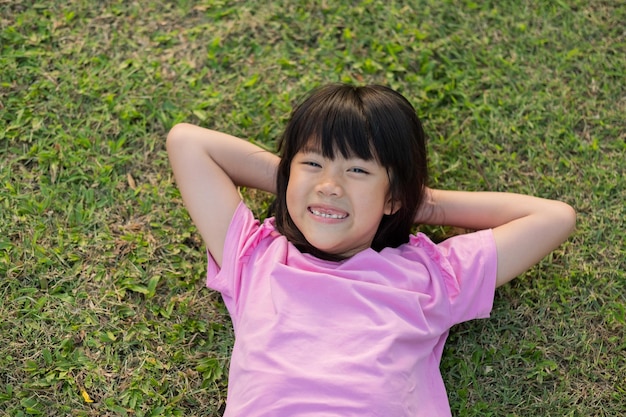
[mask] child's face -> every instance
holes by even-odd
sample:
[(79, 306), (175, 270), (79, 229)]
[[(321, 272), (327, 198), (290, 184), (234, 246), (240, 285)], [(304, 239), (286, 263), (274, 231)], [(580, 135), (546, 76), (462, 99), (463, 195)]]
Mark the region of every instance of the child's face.
[(295, 224), (310, 244), (323, 252), (348, 257), (370, 247), (383, 215), (392, 213), (392, 205), (388, 195), (389, 181), (386, 169), (373, 160), (367, 161), (357, 158), (345, 158), (338, 156), (334, 159), (325, 158), (321, 153), (315, 150), (305, 149), (297, 153), (291, 163), (289, 180), (286, 193), (286, 200), (288, 212)]

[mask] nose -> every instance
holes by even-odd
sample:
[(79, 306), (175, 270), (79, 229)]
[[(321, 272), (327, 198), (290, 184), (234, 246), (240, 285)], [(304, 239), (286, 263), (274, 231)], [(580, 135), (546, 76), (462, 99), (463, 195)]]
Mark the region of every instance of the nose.
[(328, 173), (322, 177), (317, 185), (317, 192), (322, 195), (326, 196), (330, 196), (337, 197), (343, 195), (343, 188), (340, 180), (333, 174)]

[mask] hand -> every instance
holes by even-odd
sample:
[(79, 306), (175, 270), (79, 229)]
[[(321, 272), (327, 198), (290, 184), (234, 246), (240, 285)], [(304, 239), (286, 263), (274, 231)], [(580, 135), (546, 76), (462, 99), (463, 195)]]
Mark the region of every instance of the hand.
[(414, 223), (419, 224), (441, 225), (444, 224), (445, 218), (445, 214), (442, 210), (438, 210), (434, 198), (434, 190), (428, 187), (424, 187), (422, 202), (415, 216)]

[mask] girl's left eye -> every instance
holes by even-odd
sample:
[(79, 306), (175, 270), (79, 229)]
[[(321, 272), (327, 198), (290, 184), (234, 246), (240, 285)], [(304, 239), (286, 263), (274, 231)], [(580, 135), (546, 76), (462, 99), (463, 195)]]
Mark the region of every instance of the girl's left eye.
[(361, 168), (355, 167), (350, 169), (350, 172), (353, 172), (363, 174), (368, 174), (368, 172)]

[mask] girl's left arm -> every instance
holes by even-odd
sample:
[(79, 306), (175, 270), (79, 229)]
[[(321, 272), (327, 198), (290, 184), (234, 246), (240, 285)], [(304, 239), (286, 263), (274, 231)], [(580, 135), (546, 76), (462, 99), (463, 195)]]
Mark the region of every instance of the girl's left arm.
[(572, 207), (563, 202), (513, 193), (452, 191), (436, 190), (427, 188), (425, 202), (416, 216), (416, 223), (454, 226), (478, 230), (491, 228), (496, 242), (498, 264), (496, 286), (502, 285), (529, 269), (565, 241), (574, 230), (576, 219), (576, 214)]

